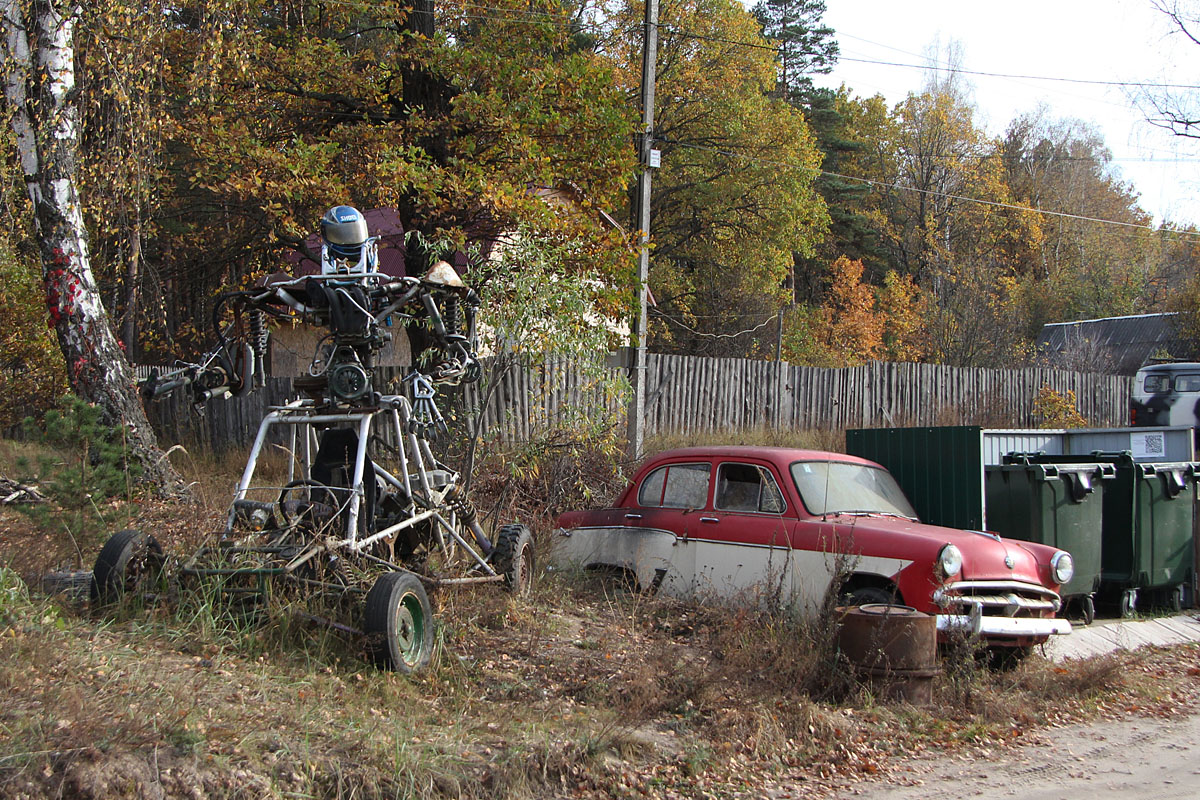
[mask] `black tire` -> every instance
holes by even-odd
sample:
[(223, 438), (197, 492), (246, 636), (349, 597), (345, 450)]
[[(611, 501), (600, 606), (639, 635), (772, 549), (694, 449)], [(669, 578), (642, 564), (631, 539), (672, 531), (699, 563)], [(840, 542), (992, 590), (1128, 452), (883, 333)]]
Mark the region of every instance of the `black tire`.
[(1084, 625), (1091, 625), (1095, 619), (1095, 603), (1093, 595), (1086, 595), (1081, 600), (1081, 608)]
[(1016, 669), (1033, 651), (1033, 646), (1027, 645), (1023, 646), (999, 646), (989, 647), (987, 652), (988, 658), (988, 666), (992, 669), (998, 671), (1006, 671)]
[(1130, 618), (1135, 614), (1137, 606), (1137, 594), (1136, 590), (1127, 590), (1121, 593), (1120, 610), (1120, 614), (1122, 618)]
[(405, 674), (422, 671), (430, 665), (433, 647), (433, 617), (431, 604), (424, 588), (417, 576), (410, 572), (396, 571), (384, 574), (374, 584), (366, 597), (364, 617), (364, 629), (368, 637), (368, 646), (376, 665)]
[(895, 604), (897, 600), (894, 593), (877, 586), (863, 586), (848, 592), (844, 592), (842, 598), (843, 604), (849, 606), (859, 606), (873, 604)]
[(91, 596), (94, 603), (101, 604), (110, 604), (118, 601), (128, 594), (137, 592), (159, 580), (165, 559), (162, 548), (154, 537), (134, 529), (125, 529), (114, 534), (101, 549), (94, 566)]
[(532, 591), (535, 564), (532, 535), (526, 526), (518, 524), (511, 524), (500, 527), (493, 554), (492, 562), (494, 569), (505, 578), (505, 584), (509, 591), (518, 596), (527, 596)]

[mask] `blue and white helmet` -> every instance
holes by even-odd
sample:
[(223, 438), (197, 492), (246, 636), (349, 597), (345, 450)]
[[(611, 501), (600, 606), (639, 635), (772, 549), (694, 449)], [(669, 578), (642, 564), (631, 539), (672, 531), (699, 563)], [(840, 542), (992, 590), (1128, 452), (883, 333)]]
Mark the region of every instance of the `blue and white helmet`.
[(329, 209), (321, 219), (321, 234), (327, 248), (332, 257), (346, 260), (353, 264), (357, 264), (361, 258), (363, 246), (369, 238), (367, 225), (364, 215), (354, 207), (342, 205)]

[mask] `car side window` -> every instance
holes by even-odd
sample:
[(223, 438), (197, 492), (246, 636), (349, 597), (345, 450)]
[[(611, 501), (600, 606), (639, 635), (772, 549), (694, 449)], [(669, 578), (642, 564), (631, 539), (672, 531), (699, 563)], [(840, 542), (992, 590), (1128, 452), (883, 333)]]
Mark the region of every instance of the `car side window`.
[(709, 464), (671, 464), (654, 470), (643, 481), (638, 496), (639, 505), (646, 507), (658, 507), (699, 509), (704, 507), (707, 503), (710, 468)]
[(1176, 391), (1183, 392), (1200, 392), (1200, 375), (1196, 374), (1179, 374), (1175, 380), (1175, 385)]
[(718, 469), (717, 493), (714, 504), (718, 510), (780, 514), (784, 512), (785, 505), (781, 491), (770, 472), (761, 466), (735, 463), (722, 463)]
[(1146, 393), (1162, 393), (1170, 391), (1170, 376), (1163, 374), (1151, 374), (1145, 376), (1143, 386)]

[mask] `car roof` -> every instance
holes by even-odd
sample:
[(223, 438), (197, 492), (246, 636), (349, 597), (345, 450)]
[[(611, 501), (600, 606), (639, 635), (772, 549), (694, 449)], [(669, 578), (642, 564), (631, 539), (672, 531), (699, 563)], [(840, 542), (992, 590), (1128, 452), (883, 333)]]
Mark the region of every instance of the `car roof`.
[(697, 446), (674, 449), (653, 454), (647, 458), (645, 462), (681, 458), (755, 458), (768, 460), (783, 468), (797, 461), (834, 461), (879, 467), (876, 463), (856, 456), (835, 452), (795, 448), (734, 445), (720, 445), (718, 446)]
[(1200, 362), (1165, 362), (1165, 363), (1146, 365), (1138, 369), (1138, 373), (1143, 374), (1159, 372), (1196, 371), (1200, 368)]

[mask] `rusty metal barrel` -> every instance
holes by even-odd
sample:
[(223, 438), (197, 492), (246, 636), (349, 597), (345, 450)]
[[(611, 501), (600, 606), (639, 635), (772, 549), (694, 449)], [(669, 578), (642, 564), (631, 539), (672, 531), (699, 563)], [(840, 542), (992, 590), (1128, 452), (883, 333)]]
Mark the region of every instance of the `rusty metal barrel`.
[(884, 604), (868, 604), (862, 606), (843, 608), (836, 644), (858, 674), (864, 677), (881, 696), (915, 705), (929, 705), (932, 701), (932, 680), (938, 674), (936, 618), (908, 606)]

